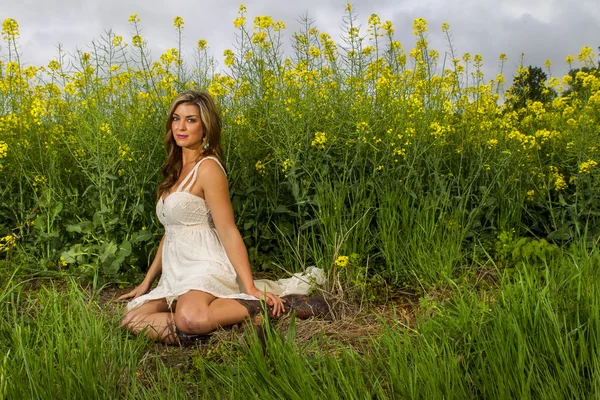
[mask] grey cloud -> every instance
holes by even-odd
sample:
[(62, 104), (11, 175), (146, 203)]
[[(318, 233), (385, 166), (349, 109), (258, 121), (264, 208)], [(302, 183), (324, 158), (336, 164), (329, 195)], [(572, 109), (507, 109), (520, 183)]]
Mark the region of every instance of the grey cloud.
[[(376, 13), (384, 20), (389, 19), (394, 23), (397, 37), (406, 49), (413, 48), (412, 23), (415, 17), (425, 17), (429, 22), (429, 35), (431, 46), (443, 54), (447, 49), (447, 43), (441, 31), (441, 23), (450, 22), (454, 46), (459, 53), (483, 54), (486, 77), (493, 77), (498, 71), (497, 62), (499, 53), (506, 53), (509, 57), (506, 72), (507, 77), (513, 74), (523, 51), (526, 64), (542, 65), (547, 58), (553, 62), (553, 74), (558, 75), (566, 73), (565, 57), (569, 54), (576, 55), (584, 44), (596, 49), (600, 42), (600, 4), (594, 0), (431, 0), (423, 2), (383, 0), (365, 1), (354, 2), (354, 10), (365, 28), (369, 14)], [(127, 20), (131, 13), (140, 15), (143, 34), (150, 44), (153, 58), (157, 59), (165, 49), (176, 46), (176, 36), (172, 23), (175, 16), (180, 15), (185, 19), (184, 40), (186, 53), (191, 54), (198, 39), (207, 39), (217, 60), (221, 60), (223, 49), (231, 47), (235, 39), (235, 33), (232, 23), (236, 16), (240, 1), (202, 2), (183, 0), (177, 2), (150, 0), (123, 1), (111, 0), (102, 2), (74, 0), (29, 0), (0, 6), (0, 18), (13, 17), (21, 24), (21, 49), (25, 60), (34, 65), (45, 64), (56, 55), (56, 44), (61, 43), (65, 49), (74, 52), (76, 48), (86, 49), (93, 39), (101, 36), (108, 28), (129, 40), (132, 30)], [(244, 2), (248, 9), (248, 21), (251, 26), (253, 16), (264, 14), (285, 22), (288, 28), (284, 35), (289, 39), (294, 31), (299, 29), (298, 18), (307, 13), (320, 29), (331, 34), (334, 39), (339, 39), (346, 1), (333, 0), (296, 2), (251, 0)]]

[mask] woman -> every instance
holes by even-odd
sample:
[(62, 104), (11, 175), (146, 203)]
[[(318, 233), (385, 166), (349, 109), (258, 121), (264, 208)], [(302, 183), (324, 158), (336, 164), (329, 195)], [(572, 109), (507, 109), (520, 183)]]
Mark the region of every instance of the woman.
[[(188, 341), (195, 335), (204, 335), (218, 328), (235, 324), (261, 309), (258, 299), (265, 301), (274, 317), (288, 311), (284, 299), (269, 291), (258, 289), (252, 277), (247, 252), (241, 236), (235, 224), (225, 171), (222, 165), (222, 151), (220, 142), (221, 124), (214, 100), (205, 92), (185, 92), (175, 98), (170, 109), (165, 138), (168, 154), (163, 170), (164, 180), (158, 189), (157, 215), (165, 230), (156, 255), (142, 283), (128, 293), (121, 296), (119, 300), (130, 299), (122, 325), (134, 333), (143, 333), (156, 340), (169, 344), (176, 344)], [(162, 272), (157, 288), (147, 293), (155, 279)], [(291, 296), (290, 301), (297, 304), (304, 300)]]

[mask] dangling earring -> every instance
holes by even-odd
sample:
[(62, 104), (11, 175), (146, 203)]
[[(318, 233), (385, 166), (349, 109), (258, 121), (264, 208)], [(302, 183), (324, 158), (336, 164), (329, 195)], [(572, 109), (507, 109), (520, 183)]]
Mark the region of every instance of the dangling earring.
[(210, 145), (208, 141), (206, 139), (205, 142), (203, 146), (204, 149), (206, 150), (210, 148)]

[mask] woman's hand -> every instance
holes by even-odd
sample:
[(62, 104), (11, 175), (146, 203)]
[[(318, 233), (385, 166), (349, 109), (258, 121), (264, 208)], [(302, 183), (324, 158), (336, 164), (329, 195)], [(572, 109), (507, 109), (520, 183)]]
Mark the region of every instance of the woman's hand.
[(267, 305), (273, 308), (272, 315), (279, 317), (281, 313), (286, 311), (284, 305), (285, 300), (281, 299), (280, 297), (269, 292), (265, 292), (261, 291), (256, 288), (254, 288), (250, 290), (249, 289), (248, 294), (257, 298), (266, 301)]
[(119, 297), (118, 300), (134, 299), (146, 293), (147, 293), (150, 288), (150, 284), (145, 281), (139, 284), (139, 285), (129, 292)]

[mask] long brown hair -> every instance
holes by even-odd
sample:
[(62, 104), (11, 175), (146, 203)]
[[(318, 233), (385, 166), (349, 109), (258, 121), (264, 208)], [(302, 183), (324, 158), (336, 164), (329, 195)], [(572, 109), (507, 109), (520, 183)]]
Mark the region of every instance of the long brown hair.
[(221, 120), (216, 103), (210, 95), (205, 91), (187, 91), (179, 94), (173, 101), (170, 107), (169, 114), (166, 122), (164, 142), (167, 150), (168, 155), (162, 169), (164, 180), (159, 186), (157, 192), (157, 198), (159, 198), (166, 192), (170, 190), (179, 178), (183, 166), (182, 153), (182, 149), (176, 143), (171, 130), (175, 109), (181, 104), (189, 104), (197, 106), (202, 126), (202, 130), (204, 134), (204, 145), (199, 148), (198, 158), (206, 156), (216, 156), (223, 165), (223, 153), (221, 143)]

